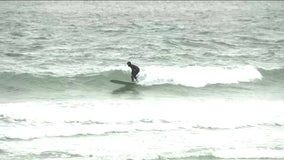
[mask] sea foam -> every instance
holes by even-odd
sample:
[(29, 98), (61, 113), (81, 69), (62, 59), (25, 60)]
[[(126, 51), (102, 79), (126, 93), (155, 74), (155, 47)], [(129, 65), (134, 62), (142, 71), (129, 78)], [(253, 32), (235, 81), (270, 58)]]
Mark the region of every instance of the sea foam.
[(203, 87), (207, 85), (214, 84), (230, 84), (242, 82), (248, 82), (256, 80), (263, 78), (261, 74), (254, 66), (244, 66), (235, 68), (213, 67), (192, 66), (182, 67), (172, 67), (150, 66), (143, 69), (140, 74), (140, 80), (141, 78), (140, 84), (147, 85), (147, 86), (154, 85), (167, 84), (182, 85), (192, 87)]

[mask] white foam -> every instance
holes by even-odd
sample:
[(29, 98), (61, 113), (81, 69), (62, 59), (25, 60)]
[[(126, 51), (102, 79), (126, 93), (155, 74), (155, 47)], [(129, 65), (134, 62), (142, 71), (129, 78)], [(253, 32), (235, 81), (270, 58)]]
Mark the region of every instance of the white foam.
[[(174, 100), (163, 100), (155, 99), (155, 101), (139, 100), (113, 100), (109, 101), (99, 100), (95, 101), (91, 100), (79, 101), (74, 100), (53, 102), (24, 102), (4, 104), (0, 104), (0, 112), (3, 116), (15, 119), (26, 119), (20, 125), (17, 121), (8, 124), (2, 123), (1, 132), (1, 136), (5, 137), (25, 139), (33, 139), (30, 141), (23, 141), (7, 142), (3, 141), (3, 149), (26, 153), (35, 152), (39, 154), (44, 151), (72, 151), (77, 154), (86, 155), (94, 155), (96, 159), (129, 159), (129, 157), (139, 159), (145, 159), (145, 155), (149, 155), (152, 160), (154, 155), (160, 155), (165, 153), (176, 154), (175, 156), (185, 155), (194, 156), (202, 154), (225, 158), (256, 158), (260, 157), (283, 158), (283, 153), (279, 150), (274, 150), (270, 148), (281, 144), (283, 137), (283, 130), (279, 127), (266, 127), (260, 124), (283, 124), (283, 101), (279, 102), (261, 101), (233, 102), (221, 101), (200, 101), (196, 102), (178, 99)], [(253, 126), (239, 130), (238, 127)], [(215, 131), (209, 128), (220, 128)], [(261, 148), (258, 146), (266, 146), (266, 148)], [(80, 122), (87, 122), (86, 124), (78, 123)], [(97, 124), (94, 122), (104, 122)]]
[(244, 66), (235, 68), (213, 67), (191, 66), (184, 67), (168, 66), (164, 67), (160, 66), (150, 66), (141, 69), (143, 70), (139, 73), (140, 84), (150, 86), (150, 85), (169, 84), (181, 85), (195, 87), (203, 87), (210, 84), (229, 84), (243, 82), (248, 82), (262, 78), (261, 74), (255, 67), (251, 66)]

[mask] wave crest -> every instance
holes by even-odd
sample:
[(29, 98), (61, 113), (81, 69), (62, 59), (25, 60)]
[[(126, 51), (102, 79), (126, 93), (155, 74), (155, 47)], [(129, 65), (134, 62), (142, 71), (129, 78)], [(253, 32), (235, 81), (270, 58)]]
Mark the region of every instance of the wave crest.
[(149, 67), (145, 69), (144, 73), (142, 73), (142, 79), (141, 83), (145, 85), (149, 85), (170, 84), (179, 85), (191, 87), (203, 87), (207, 85), (214, 84), (232, 84), (242, 82), (249, 82), (263, 78), (261, 74), (255, 67), (251, 66), (247, 66), (236, 68), (209, 67), (194, 66), (182, 67), (178, 68), (174, 67), (153, 67)]
[[(159, 85), (178, 85), (186, 87), (194, 87), (198, 88), (216, 84), (237, 84), (243, 82), (253, 82), (258, 80), (267, 81), (280, 81), (284, 76), (283, 71), (284, 69), (270, 70), (258, 69), (253, 66), (244, 66), (232, 68), (216, 67), (189, 66), (185, 67), (163, 66), (147, 66), (145, 67), (141, 66), (141, 70), (138, 76), (139, 84), (145, 87)], [(30, 73), (24, 73), (4, 72), (0, 73), (0, 90), (4, 91), (13, 92), (42, 91), (55, 91), (78, 90), (93, 90), (101, 88), (113, 88), (113, 84), (108, 81), (113, 79), (125, 81), (130, 81), (130, 69), (126, 67), (123, 68), (118, 66), (119, 67), (108, 67), (94, 73), (83, 74), (79, 74), (72, 76), (39, 75)]]

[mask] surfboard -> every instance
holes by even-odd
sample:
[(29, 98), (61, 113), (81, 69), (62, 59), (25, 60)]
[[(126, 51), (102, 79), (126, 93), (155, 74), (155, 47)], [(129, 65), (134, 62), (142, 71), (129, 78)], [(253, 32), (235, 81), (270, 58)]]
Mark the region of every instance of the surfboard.
[(136, 83), (132, 82), (123, 81), (117, 80), (110, 80), (110, 82), (118, 84), (129, 85), (136, 85)]

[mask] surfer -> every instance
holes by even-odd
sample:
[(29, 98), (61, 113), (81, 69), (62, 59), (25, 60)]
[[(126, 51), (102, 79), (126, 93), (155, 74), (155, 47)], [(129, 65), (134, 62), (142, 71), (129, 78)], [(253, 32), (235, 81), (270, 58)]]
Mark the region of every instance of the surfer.
[(127, 62), (127, 64), (131, 69), (131, 76), (132, 82), (134, 82), (134, 78), (138, 83), (137, 77), (137, 73), (138, 74), (140, 70), (139, 67), (138, 67), (135, 65), (131, 64), (131, 62)]

